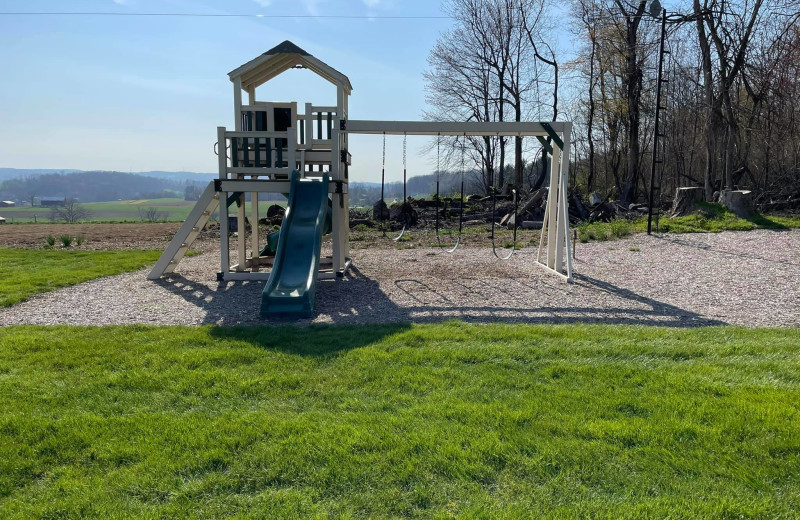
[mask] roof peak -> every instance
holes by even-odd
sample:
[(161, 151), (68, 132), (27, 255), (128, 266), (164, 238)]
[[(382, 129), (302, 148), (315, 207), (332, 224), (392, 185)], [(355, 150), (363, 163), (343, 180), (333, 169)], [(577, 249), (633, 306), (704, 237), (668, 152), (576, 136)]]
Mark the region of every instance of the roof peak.
[(264, 55), (287, 54), (297, 54), (305, 56), (311, 56), (309, 53), (299, 47), (289, 40), (285, 40), (280, 44), (265, 52)]

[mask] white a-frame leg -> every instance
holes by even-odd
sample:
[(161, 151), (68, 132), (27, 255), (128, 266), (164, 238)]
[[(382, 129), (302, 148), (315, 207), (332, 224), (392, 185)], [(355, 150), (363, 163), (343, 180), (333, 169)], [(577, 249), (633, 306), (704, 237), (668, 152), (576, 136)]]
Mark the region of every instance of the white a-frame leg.
[(148, 279), (155, 280), (166, 274), (172, 273), (191, 245), (207, 223), (211, 215), (218, 208), (220, 193), (215, 191), (214, 182), (210, 182), (192, 210), (149, 274)]
[[(568, 182), (570, 135), (570, 130), (568, 126), (561, 135), (561, 143), (554, 142), (550, 172), (550, 182), (537, 259), (538, 264), (569, 282), (573, 282), (572, 260), (569, 254), (570, 248), (569, 220), (567, 190)], [(547, 243), (546, 250), (546, 258), (542, 259), (545, 241)], [(566, 273), (563, 272), (566, 258)]]

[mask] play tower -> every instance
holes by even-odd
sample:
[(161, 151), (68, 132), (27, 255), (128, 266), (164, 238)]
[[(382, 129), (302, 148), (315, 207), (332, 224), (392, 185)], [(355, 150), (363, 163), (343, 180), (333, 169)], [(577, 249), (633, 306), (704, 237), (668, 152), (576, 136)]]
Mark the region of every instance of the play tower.
[[(352, 133), (372, 134), (446, 136), (535, 136), (551, 156), (550, 183), (537, 263), (568, 281), (572, 281), (572, 267), (569, 255), (569, 226), (566, 195), (571, 122), (549, 122), (368, 121), (348, 119), (348, 100), (353, 88), (348, 77), (287, 40), (275, 47), (229, 73), (233, 88), (235, 130), (217, 127), (218, 177), (207, 188), (148, 276), (151, 280), (172, 273), (215, 210), (220, 207), (220, 281), (241, 280), (266, 280), (261, 315), (285, 314), (308, 315), (312, 312), (317, 279), (342, 277), (350, 265), (348, 236), (349, 230), (348, 168), (351, 163), (347, 136)], [(335, 104), (298, 106), (297, 102), (277, 102), (256, 100), (256, 88), (288, 70), (297, 68), (308, 69), (334, 85), (336, 90)], [(263, 192), (288, 195), (287, 211), (279, 234), (261, 237), (258, 229), (259, 197)], [(320, 257), (322, 234), (332, 232), (332, 255)], [(238, 233), (231, 244), (229, 211), (234, 206)], [(245, 230), (245, 217), (249, 218), (251, 230), (249, 241)]]
[[(259, 216), (258, 200), (261, 193), (290, 194), (292, 171), (298, 171), (300, 179), (321, 178), (327, 174), (330, 199), (333, 242), (333, 257), (321, 259), (319, 276), (323, 278), (342, 275), (349, 265), (348, 250), (348, 167), (351, 158), (347, 150), (347, 135), (339, 132), (341, 121), (347, 118), (348, 99), (353, 87), (346, 76), (287, 40), (229, 73), (233, 88), (235, 130), (231, 132), (224, 127), (217, 128), (218, 178), (206, 188), (196, 206), (149, 275), (152, 280), (171, 273), (209, 218), (223, 200), (227, 206), (235, 205), (239, 229), (233, 245), (229, 243), (229, 219), (220, 218), (221, 262), (219, 280), (268, 280), (273, 258), (259, 255), (267, 238), (259, 235), (257, 224)], [(333, 84), (336, 90), (336, 104), (298, 106), (297, 102), (277, 102), (256, 100), (256, 88), (288, 70), (299, 68), (308, 69)], [(249, 242), (243, 230), (246, 215), (252, 225)]]

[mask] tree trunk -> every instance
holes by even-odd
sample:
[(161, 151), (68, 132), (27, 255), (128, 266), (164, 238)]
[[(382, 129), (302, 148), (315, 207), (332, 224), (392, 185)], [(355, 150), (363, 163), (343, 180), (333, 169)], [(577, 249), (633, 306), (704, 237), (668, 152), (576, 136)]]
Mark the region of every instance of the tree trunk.
[(693, 212), (697, 203), (704, 200), (704, 189), (697, 187), (682, 187), (677, 189), (671, 212), (671, 217), (685, 216)]

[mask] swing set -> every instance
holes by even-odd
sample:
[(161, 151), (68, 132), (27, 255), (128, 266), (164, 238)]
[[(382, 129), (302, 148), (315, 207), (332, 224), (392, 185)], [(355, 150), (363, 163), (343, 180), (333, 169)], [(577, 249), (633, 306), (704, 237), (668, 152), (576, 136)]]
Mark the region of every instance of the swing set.
[[(458, 232), (456, 242), (451, 246), (442, 243), (440, 229), (440, 217), (447, 208), (441, 206), (440, 174), (441, 170), (441, 133), (436, 133), (437, 140), (436, 144), (437, 154), (435, 176), (435, 233), (438, 247), (448, 253), (454, 253), (460, 245), (463, 233), (463, 218), (465, 203), (464, 181), (465, 165), (465, 146), (462, 140), (460, 147), (461, 152), (460, 171), (460, 203)], [(506, 255), (500, 255), (496, 240), (497, 187), (493, 183), (489, 188), (491, 199), (491, 231), (490, 238), (493, 256), (503, 261), (511, 259), (516, 250), (518, 231), (518, 193), (516, 188), (511, 189), (513, 209), (512, 246)], [(386, 138), (386, 132), (383, 132), (381, 183), (381, 198), (379, 202), (381, 222), (384, 237), (386, 237), (386, 218), (387, 206), (385, 200)], [(407, 133), (403, 133), (403, 205), (408, 205), (407, 190)], [(537, 262), (546, 265), (543, 261), (543, 243), (549, 236), (546, 231), (550, 211), (547, 209), (545, 215), (537, 258)], [(553, 154), (553, 148), (543, 136), (538, 136), (541, 144), (548, 153)], [(568, 283), (572, 281), (571, 270), (572, 272), (571, 260), (567, 254), (567, 274), (565, 278)], [(403, 237), (407, 230), (406, 218), (401, 233), (392, 240), (397, 241)], [(567, 229), (565, 238), (567, 251), (569, 250), (569, 230)], [(553, 128), (551, 123), (539, 123), (547, 126)], [(556, 228), (556, 240), (559, 240), (558, 232)], [(458, 137), (466, 138), (466, 134)], [(559, 213), (556, 212), (556, 221)], [(553, 138), (552, 134), (547, 136)]]
[[(349, 97), (353, 89), (348, 77), (287, 40), (229, 73), (233, 88), (235, 130), (217, 127), (219, 178), (210, 183), (148, 276), (152, 280), (171, 274), (214, 212), (220, 210), (220, 281), (243, 280), (266, 280), (262, 297), (261, 316), (285, 315), (308, 316), (312, 314), (317, 279), (344, 277), (352, 262), (349, 253), (349, 167), (352, 161), (347, 138), (352, 134), (384, 134), (381, 180), (381, 223), (386, 231), (385, 179), (386, 135), (403, 135), (403, 204), (407, 204), (407, 136), (415, 135), (437, 137), (436, 208), (437, 245), (448, 253), (456, 252), (462, 241), (464, 201), (464, 146), (461, 142), (461, 199), (458, 235), (452, 248), (441, 240), (440, 146), (442, 137), (495, 136), (536, 137), (551, 156), (550, 183), (536, 264), (571, 283), (572, 273), (567, 199), (568, 161), (572, 124), (568, 122), (450, 122), (358, 120), (349, 119)], [(306, 103), (302, 114), (297, 102), (258, 101), (255, 89), (279, 75), (294, 69), (309, 69), (336, 87), (336, 104), (325, 105)], [(278, 236), (261, 237), (259, 233), (259, 194), (285, 194), (288, 199), (286, 213)], [(492, 218), (492, 251), (499, 259), (510, 260), (516, 249), (517, 192), (512, 190), (515, 218), (513, 245), (508, 255), (501, 255), (495, 243), (495, 224)], [(231, 246), (230, 206), (235, 206), (238, 231), (233, 252)], [(322, 235), (332, 233), (332, 256), (321, 257)], [(251, 227), (248, 244), (245, 221), (249, 209)], [(395, 241), (400, 240), (408, 231), (408, 218)], [(497, 190), (491, 186), (492, 206), (496, 211)]]

